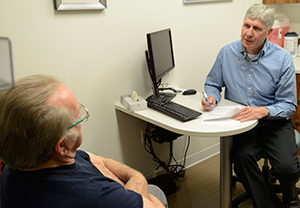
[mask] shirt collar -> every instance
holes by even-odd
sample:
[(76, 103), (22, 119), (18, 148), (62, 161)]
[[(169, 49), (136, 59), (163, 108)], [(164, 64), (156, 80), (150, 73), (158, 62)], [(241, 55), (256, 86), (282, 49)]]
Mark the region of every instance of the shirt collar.
[[(263, 46), (260, 52), (257, 54), (256, 55), (254, 58), (256, 57), (260, 58), (258, 57), (262, 57), (266, 54), (267, 50), (267, 49), (270, 44), (267, 38), (266, 38)], [(240, 46), (239, 44), (240, 50), (240, 52), (243, 58), (246, 59), (248, 56), (247, 50), (246, 49), (242, 43), (241, 39), (240, 41)]]

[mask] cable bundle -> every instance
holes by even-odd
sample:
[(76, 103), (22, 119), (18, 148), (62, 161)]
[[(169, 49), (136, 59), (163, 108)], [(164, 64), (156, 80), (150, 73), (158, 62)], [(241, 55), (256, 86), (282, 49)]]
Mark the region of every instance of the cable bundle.
[[(186, 155), (189, 147), (190, 141), (190, 137), (188, 137), (188, 142), (184, 156), (184, 160), (183, 165), (179, 164), (178, 163), (173, 154), (173, 140), (177, 139), (177, 138), (182, 135), (174, 133), (159, 127), (152, 124), (147, 124), (143, 131), (144, 143), (144, 147), (147, 152), (152, 155), (154, 161), (158, 163), (159, 164), (157, 168), (156, 169), (160, 167), (164, 168), (164, 169), (168, 175), (175, 179), (181, 178), (185, 179), (187, 178), (185, 174), (186, 170), (185, 165), (186, 159)], [(152, 142), (152, 140), (161, 144), (161, 143), (165, 142), (169, 142), (169, 157), (167, 161), (163, 161), (156, 155)], [(172, 160), (174, 161), (174, 164), (171, 164)]]

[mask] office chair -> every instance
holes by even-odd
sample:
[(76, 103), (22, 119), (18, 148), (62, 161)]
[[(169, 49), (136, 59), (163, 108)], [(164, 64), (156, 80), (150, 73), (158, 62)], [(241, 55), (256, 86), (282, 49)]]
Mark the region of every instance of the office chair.
[[(264, 178), (264, 179), (270, 186), (271, 191), (275, 194), (278, 193), (282, 193), (282, 191), (280, 185), (281, 184), (275, 184), (275, 183), (277, 179), (273, 176), (270, 174), (270, 170), (269, 166), (268, 159), (264, 153), (263, 152), (262, 159), (264, 160), (264, 164), (262, 167), (262, 171)], [(243, 193), (232, 200), (232, 208), (238, 208), (239, 204), (249, 199), (247, 192), (245, 192)], [(295, 138), (298, 148), (300, 148), (300, 135), (298, 131), (296, 129), (295, 132)], [(233, 176), (232, 179), (232, 186), (233, 188), (236, 184), (236, 182), (240, 182), (237, 176)], [(300, 194), (300, 189), (298, 188), (296, 188), (297, 193)], [(277, 197), (275, 198), (274, 196), (274, 200), (280, 201)], [(282, 202), (277, 202), (280, 203)]]
[[(0, 67), (0, 91), (10, 89), (14, 87), (14, 76), (13, 71), (12, 52), (12, 48), (10, 39), (6, 37), (0, 37), (0, 60), (1, 58)], [(1, 180), (1, 176), (4, 165), (2, 161), (0, 159), (0, 178)], [(0, 207), (1, 205), (1, 196), (0, 198)], [(1, 193), (1, 189), (0, 191)]]

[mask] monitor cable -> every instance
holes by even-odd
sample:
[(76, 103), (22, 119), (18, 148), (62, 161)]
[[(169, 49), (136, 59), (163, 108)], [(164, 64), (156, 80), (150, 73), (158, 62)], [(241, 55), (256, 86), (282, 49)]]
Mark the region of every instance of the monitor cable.
[(158, 87), (159, 91), (170, 90), (174, 92), (175, 93), (181, 93), (182, 91), (181, 90), (177, 90), (173, 87), (168, 87), (169, 84), (168, 83), (162, 84), (161, 81), (161, 79), (158, 84)]
[[(156, 170), (160, 167), (162, 167), (166, 172), (169, 175), (173, 178), (177, 180), (180, 178), (181, 180), (185, 180), (187, 177), (185, 173), (186, 171), (185, 162), (186, 164), (186, 156), (189, 148), (190, 142), (190, 136), (188, 136), (188, 143), (185, 151), (183, 160), (183, 164), (179, 164), (175, 158), (173, 154), (173, 140), (167, 141), (169, 144), (169, 157), (166, 161), (162, 161), (156, 154), (153, 146), (152, 141), (153, 140), (159, 143), (160, 139), (157, 134), (156, 128), (157, 128), (155, 125), (151, 124), (147, 124), (143, 131), (144, 143), (144, 147), (147, 152), (152, 155), (154, 161), (158, 163), (158, 168), (157, 166)], [(173, 165), (171, 162), (174, 161)]]

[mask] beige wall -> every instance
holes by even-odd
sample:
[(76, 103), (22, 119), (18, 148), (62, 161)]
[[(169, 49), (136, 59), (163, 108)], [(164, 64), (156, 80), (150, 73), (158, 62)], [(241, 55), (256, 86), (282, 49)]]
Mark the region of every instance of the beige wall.
[[(176, 68), (162, 81), (169, 82), (171, 86), (177, 86), (185, 88), (194, 88), (202, 92), (205, 78), (213, 63), (220, 48), (228, 43), (240, 38), (240, 30), (244, 14), (248, 7), (254, 3), (261, 3), (261, 0), (233, 0), (229, 2), (200, 3), (184, 5), (182, 0), (133, 0), (129, 1), (121, 0), (107, 0), (109, 8), (103, 11), (90, 11), (58, 12), (54, 10), (54, 1), (34, 0), (27, 1), (7, 0), (2, 0), (0, 4), (0, 36), (10, 37), (13, 44), (13, 53), (16, 79), (22, 77), (33, 74), (50, 74), (59, 77), (61, 81), (74, 91), (80, 101), (90, 110), (91, 116), (88, 122), (83, 124), (84, 141), (81, 148), (108, 157), (124, 162), (140, 170), (145, 174), (150, 173), (156, 166), (151, 157), (143, 148), (140, 132), (147, 124), (139, 120), (115, 111), (114, 104), (119, 101), (120, 95), (127, 94), (135, 90), (144, 97), (151, 93), (149, 76), (147, 71), (144, 52), (146, 48), (146, 33), (170, 27), (172, 29)], [(189, 152), (189, 156), (218, 143), (219, 138), (192, 138)], [(175, 143), (174, 149), (175, 157), (179, 160), (183, 155), (186, 143), (186, 138), (180, 138)], [(158, 155), (167, 156), (168, 152), (168, 145), (155, 145)]]
[(300, 17), (299, 13), (300, 9), (300, 4), (285, 4), (283, 5), (279, 5), (277, 6), (277, 10), (282, 12), (282, 13), (286, 14), (290, 21), (290, 31), (293, 31), (298, 33), (299, 36), (300, 34)]

